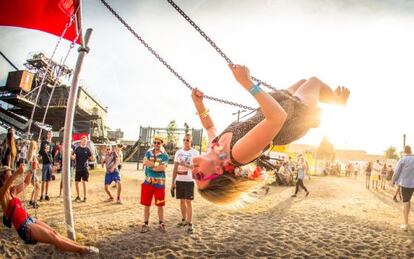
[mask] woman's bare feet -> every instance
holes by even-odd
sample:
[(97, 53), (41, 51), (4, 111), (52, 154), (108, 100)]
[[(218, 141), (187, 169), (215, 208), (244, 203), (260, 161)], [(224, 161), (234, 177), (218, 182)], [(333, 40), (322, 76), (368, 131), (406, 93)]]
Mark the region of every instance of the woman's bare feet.
[(336, 102), (338, 105), (345, 106), (349, 97), (350, 93), (350, 90), (347, 88), (342, 86), (338, 86), (335, 91), (335, 93), (337, 97)]

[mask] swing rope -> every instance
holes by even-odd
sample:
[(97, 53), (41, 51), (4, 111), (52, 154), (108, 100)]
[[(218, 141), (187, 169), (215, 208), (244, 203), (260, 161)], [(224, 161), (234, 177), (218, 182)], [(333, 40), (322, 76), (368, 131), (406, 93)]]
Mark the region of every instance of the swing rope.
[[(69, 55), (75, 45), (75, 43), (79, 36), (79, 34), (78, 33), (76, 37), (70, 45), (65, 57), (64, 58), (60, 63), (59, 67), (60, 67), (59, 71), (57, 71), (57, 75), (58, 77), (60, 76), (62, 71), (62, 67), (64, 66)], [(56, 80), (52, 88), (48, 101), (44, 114), (43, 113), (42, 125), (44, 125), (48, 111), (50, 104), (52, 98), (57, 84), (58, 82), (58, 80)], [(39, 135), (38, 139), (40, 140), (43, 128), (44, 127), (39, 127)]]
[[(141, 44), (156, 58), (175, 76), (190, 90), (194, 89), (186, 80), (167, 63), (148, 43), (122, 18), (105, 0), (100, 0), (105, 7), (119, 20), (130, 33), (132, 33), (135, 38), (140, 41)], [(206, 95), (204, 95), (204, 98), (221, 103), (227, 104), (247, 110), (257, 110), (249, 106), (218, 98)]]
[[(217, 45), (197, 24), (172, 0), (166, 0), (193, 28), (210, 44), (225, 61), (229, 64), (234, 64), (231, 60)], [(251, 79), (255, 81), (255, 82), (265, 86), (271, 90), (276, 91), (277, 89), (269, 84), (251, 75)]]
[(38, 91), (36, 95), (35, 101), (34, 104), (30, 118), (28, 122), (28, 127), (26, 135), (27, 139), (29, 138), (31, 128), (35, 111), (40, 95), (41, 91), (46, 79), (49, 72), (52, 60), (54, 57), (59, 46), (61, 41), (66, 33), (66, 32), (72, 24), (75, 19), (75, 15), (79, 9), (79, 7), (75, 12), (70, 18), (56, 44), (49, 61), (46, 67), (46, 71), (41, 81), (40, 85), (27, 94), (25, 97), (32, 93), (33, 92), (37, 89)]

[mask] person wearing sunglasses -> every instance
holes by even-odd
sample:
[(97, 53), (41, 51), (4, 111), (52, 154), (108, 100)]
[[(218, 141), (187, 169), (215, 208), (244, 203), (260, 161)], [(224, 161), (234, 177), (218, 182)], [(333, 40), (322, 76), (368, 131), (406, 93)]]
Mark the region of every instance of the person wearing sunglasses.
[(153, 141), (153, 147), (145, 153), (143, 164), (145, 167), (145, 179), (141, 186), (141, 197), (140, 202), (144, 207), (144, 223), (141, 229), (141, 234), (150, 231), (149, 224), (150, 209), (153, 197), (155, 201), (155, 205), (158, 209), (159, 225), (159, 230), (165, 232), (166, 230), (166, 226), (164, 222), (165, 191), (165, 171), (168, 164), (169, 158), (168, 154), (165, 151), (162, 146), (164, 141), (163, 141), (162, 137), (156, 136)]
[(109, 187), (112, 182), (115, 182), (117, 189), (117, 204), (123, 204), (120, 196), (121, 194), (121, 179), (118, 167), (120, 160), (119, 150), (117, 148), (113, 151), (109, 148), (107, 148), (107, 152), (105, 158), (102, 162), (105, 163), (106, 171), (105, 177), (104, 184), (105, 191), (108, 195), (109, 196), (107, 201), (110, 202), (114, 201), (114, 199), (111, 192), (110, 193)]
[(192, 218), (192, 200), (194, 200), (194, 183), (191, 168), (191, 164), (192, 158), (197, 156), (198, 152), (191, 147), (192, 142), (192, 138), (191, 134), (185, 134), (183, 141), (183, 148), (178, 150), (175, 155), (174, 162), (173, 176), (172, 181), (172, 185), (171, 189), (176, 191), (176, 198), (180, 200), (180, 206), (182, 218), (181, 223), (180, 221), (176, 226), (183, 227), (187, 226), (187, 233), (191, 234), (193, 233)]
[(334, 91), (327, 85), (314, 76), (307, 80), (302, 80), (285, 90), (275, 90), (269, 93), (262, 90), (259, 83), (253, 83), (248, 68), (241, 65), (229, 64), (229, 67), (235, 78), (245, 90), (251, 94), (260, 107), (255, 114), (246, 120), (233, 122), (219, 135), (203, 101), (204, 94), (196, 88), (192, 90), (191, 96), (202, 124), (207, 132), (209, 140), (208, 152), (204, 155), (193, 158), (193, 174), (198, 190), (202, 197), (214, 203), (224, 205), (238, 201), (244, 193), (251, 192), (253, 187), (257, 187), (265, 175), (259, 167), (248, 169), (241, 167), (253, 162), (268, 148), (271, 143), (275, 145), (284, 145), (292, 142), (302, 137), (312, 128), (318, 127), (320, 122), (319, 116), (320, 112), (318, 107), (319, 102), (341, 105), (345, 105), (351, 92), (346, 87), (339, 87)]

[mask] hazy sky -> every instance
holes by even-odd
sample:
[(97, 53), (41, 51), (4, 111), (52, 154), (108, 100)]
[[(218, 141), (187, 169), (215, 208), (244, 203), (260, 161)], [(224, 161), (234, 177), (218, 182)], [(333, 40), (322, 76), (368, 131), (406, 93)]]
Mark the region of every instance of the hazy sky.
[[(406, 133), (408, 144), (414, 144), (414, 120), (411, 114), (414, 95), (413, 73), (414, 51), (414, 1), (364, 0), (297, 0), (293, 1), (251, 0), (247, 1), (215, 0), (206, 1), (186, 0), (176, 0), (178, 4), (207, 32), (234, 62), (247, 65), (254, 75), (280, 88), (284, 88), (303, 78), (317, 76), (331, 86), (344, 85), (351, 89), (351, 96), (347, 108), (324, 106), (323, 121), (320, 128), (311, 130), (299, 143), (318, 145), (325, 134), (337, 148), (364, 149), (372, 153), (382, 153), (390, 144), (402, 148), (402, 134)], [(91, 51), (86, 57), (81, 77), (82, 81), (99, 100), (109, 107), (108, 126), (123, 129), (127, 139), (137, 139), (140, 125), (145, 126), (164, 127), (174, 118), (180, 127), (186, 122), (192, 127), (201, 127), (192, 104), (189, 91), (152, 56), (105, 8), (98, 0), (83, 1), (84, 29), (90, 27), (94, 29), (90, 44)], [(254, 99), (236, 83), (223, 60), (166, 1), (156, 0), (125, 1), (117, 0), (107, 0), (132, 27), (191, 84), (200, 88), (207, 94), (256, 107)], [(50, 55), (56, 42), (57, 37), (38, 31), (8, 27), (0, 27), (0, 49), (21, 69), (29, 52), (41, 50)], [(236, 108), (208, 101), (208, 106), (219, 130), (224, 129), (235, 117)], [(4, 85), (7, 72), (12, 69), (4, 61), (0, 60), (0, 84)], [(64, 41), (56, 59), (60, 60), (70, 43)], [(74, 50), (68, 64), (74, 66), (77, 54)]]

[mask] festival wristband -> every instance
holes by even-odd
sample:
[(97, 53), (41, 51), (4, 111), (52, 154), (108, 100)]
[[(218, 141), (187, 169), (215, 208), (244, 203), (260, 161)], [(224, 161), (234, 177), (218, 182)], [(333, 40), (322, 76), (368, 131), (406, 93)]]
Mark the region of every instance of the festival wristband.
[(256, 84), (250, 88), (249, 92), (254, 96), (255, 96), (260, 92), (261, 92), (260, 84), (261, 84), (260, 82)]
[(197, 114), (202, 118), (206, 118), (209, 114), (209, 110), (207, 108), (204, 112), (200, 113)]

